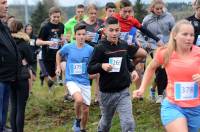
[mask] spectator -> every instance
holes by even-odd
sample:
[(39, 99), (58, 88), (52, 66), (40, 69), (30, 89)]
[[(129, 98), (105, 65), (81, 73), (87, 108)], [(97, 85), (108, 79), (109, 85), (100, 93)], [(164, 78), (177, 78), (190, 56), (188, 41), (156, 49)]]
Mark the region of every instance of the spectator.
[(13, 39), (8, 28), (2, 23), (2, 18), (5, 18), (7, 15), (8, 9), (7, 0), (0, 0), (0, 40), (1, 38), (0, 45), (1, 45), (0, 52), (0, 58), (1, 56), (0, 63), (0, 107), (0, 132), (4, 132), (3, 131), (5, 128), (7, 116), (8, 106), (9, 101), (9, 97), (11, 85), (17, 78), (17, 74), (19, 70), (20, 70), (19, 65), (21, 61), (17, 47), (14, 40)]

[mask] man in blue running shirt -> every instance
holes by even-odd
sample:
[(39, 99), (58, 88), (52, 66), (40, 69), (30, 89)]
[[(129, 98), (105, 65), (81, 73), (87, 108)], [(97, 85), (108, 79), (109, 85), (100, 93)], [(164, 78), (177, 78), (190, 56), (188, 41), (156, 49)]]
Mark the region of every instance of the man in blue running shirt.
[(65, 58), (65, 60), (67, 60), (65, 77), (66, 85), (70, 93), (74, 100), (75, 113), (76, 117), (76, 118), (73, 125), (73, 131), (76, 132), (85, 132), (86, 130), (86, 126), (88, 118), (89, 112), (89, 106), (91, 102), (91, 88), (89, 79), (89, 75), (87, 71), (87, 66), (89, 62), (89, 59), (93, 51), (93, 47), (85, 43), (86, 31), (86, 26), (82, 24), (77, 24), (74, 29), (76, 41), (73, 43), (65, 45), (57, 52), (56, 59), (57, 66), (56, 73), (57, 74), (59, 75), (61, 73), (61, 69), (60, 65), (61, 61), (61, 58)]

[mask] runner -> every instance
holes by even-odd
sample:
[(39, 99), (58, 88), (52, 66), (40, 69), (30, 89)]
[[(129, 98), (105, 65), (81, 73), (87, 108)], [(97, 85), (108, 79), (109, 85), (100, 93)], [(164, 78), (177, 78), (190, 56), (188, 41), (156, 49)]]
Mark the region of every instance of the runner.
[(186, 19), (190, 21), (194, 28), (195, 34), (194, 44), (198, 46), (200, 46), (200, 0), (195, 0), (193, 3), (193, 8), (195, 13), (193, 13), (195, 14), (187, 18)]
[(105, 8), (105, 16), (104, 21), (109, 17), (113, 15), (113, 13), (117, 12), (116, 11), (116, 7), (117, 8), (115, 4), (116, 3), (111, 2), (107, 2), (109, 3), (106, 3)]
[(61, 43), (61, 39), (63, 36), (64, 30), (64, 26), (61, 22), (60, 24), (61, 15), (61, 11), (60, 9), (56, 7), (52, 7), (49, 11), (49, 13), (50, 21), (45, 25), (41, 28), (38, 38), (36, 42), (37, 45), (41, 45), (42, 47), (42, 56), (44, 64), (49, 76), (48, 81), (48, 87), (50, 91), (53, 84), (56, 79), (55, 69), (56, 65), (56, 53), (61, 46), (62, 42)]
[[(161, 0), (152, 0), (149, 7), (150, 14), (149, 14), (144, 18), (142, 23), (143, 27), (147, 29), (152, 32), (156, 36), (165, 44), (168, 42), (169, 38), (170, 32), (175, 23), (175, 20), (171, 13), (165, 11), (165, 5), (163, 1)], [(153, 86), (150, 91), (151, 98), (154, 102), (156, 100), (156, 103), (161, 103), (163, 99), (163, 93), (166, 87), (167, 83), (167, 78), (165, 69), (164, 69), (160, 67), (156, 70), (156, 76), (155, 81), (153, 84)], [(158, 47), (156, 41), (152, 39), (147, 37), (148, 49), (148, 51), (152, 57), (155, 50)], [(156, 99), (155, 95), (155, 90), (157, 86), (158, 97)], [(143, 35), (140, 35), (140, 38), (137, 40), (144, 39)]]
[(77, 4), (75, 11), (76, 15), (68, 20), (65, 24), (64, 34), (65, 36), (69, 35), (70, 36), (70, 40), (67, 41), (70, 42), (70, 41), (73, 42), (74, 40), (74, 26), (81, 21), (86, 19), (87, 17), (83, 14), (85, 14), (85, 9), (84, 5), (80, 4), (78, 6)]
[[(98, 44), (99, 39), (100, 41), (100, 36), (101, 34), (97, 31), (100, 29), (104, 22), (103, 20), (98, 18), (98, 9), (96, 5), (92, 4), (90, 4), (89, 6), (88, 4), (87, 11), (88, 18), (87, 19), (81, 22), (82, 23), (86, 25), (86, 29), (87, 33), (86, 38), (86, 42), (93, 47)], [(93, 75), (95, 79), (94, 80), (95, 82), (94, 87), (95, 91), (95, 95), (94, 104), (98, 104), (98, 99), (99, 83), (99, 74), (94, 74), (96, 75)], [(91, 86), (92, 84), (92, 79), (91, 81)]]
[(135, 27), (143, 33), (149, 37), (153, 39), (157, 42), (157, 45), (161, 45), (163, 44), (160, 40), (159, 38), (154, 35), (148, 30), (142, 26), (140, 22), (135, 18), (134, 18), (132, 14), (133, 12), (133, 10), (131, 2), (128, 0), (121, 0), (120, 3), (120, 9), (119, 13), (114, 13), (113, 16), (114, 17), (118, 19), (121, 29), (121, 33), (120, 38), (123, 40), (130, 40), (128, 39), (130, 30), (134, 27)]
[(169, 40), (167, 47), (163, 47), (158, 49), (153, 59), (146, 69), (142, 82), (141, 87), (137, 90), (133, 92), (133, 97), (139, 98), (144, 96), (145, 89), (147, 88), (152, 79), (156, 69), (160, 66), (163, 66), (166, 70), (167, 75), (168, 79), (168, 82), (166, 90), (166, 97), (162, 103), (161, 110), (161, 119), (164, 126), (167, 132), (198, 132), (200, 125), (200, 94), (199, 90), (200, 78), (200, 67), (199, 69), (200, 61), (200, 48), (193, 45), (194, 37), (194, 29), (190, 22), (186, 20), (181, 20), (174, 26), (171, 32)]
[(138, 77), (137, 73), (134, 71), (134, 68), (128, 57), (129, 54), (132, 58), (145, 53), (143, 49), (132, 46), (131, 48), (126, 42), (119, 39), (120, 32), (120, 28), (119, 23), (117, 19), (113, 17), (108, 17), (105, 23), (105, 33), (107, 37), (103, 40), (99, 42), (99, 43), (95, 48), (90, 62), (88, 66), (88, 70), (89, 74), (93, 74), (100, 73), (100, 93), (99, 97), (101, 113), (102, 115), (98, 127), (98, 132), (108, 132), (111, 126), (111, 122), (115, 112), (119, 113), (121, 128), (123, 132), (133, 132), (135, 127), (132, 111), (132, 105), (128, 87), (129, 87), (131, 82), (130, 73), (135, 81)]
[(89, 76), (87, 72), (87, 66), (89, 62), (89, 59), (92, 53), (93, 49), (94, 48), (85, 43), (86, 30), (86, 26), (82, 24), (77, 24), (74, 29), (74, 30), (76, 41), (73, 43), (65, 45), (57, 52), (56, 58), (57, 66), (56, 73), (59, 75), (61, 72), (61, 58), (63, 58), (64, 57), (66, 61), (67, 59), (66, 72), (66, 84), (70, 94), (71, 94), (74, 100), (74, 104), (75, 110), (76, 119), (74, 120), (73, 129), (74, 132), (85, 132), (86, 130), (86, 125), (88, 120), (90, 101), (91, 103), (91, 88), (90, 83)]
[[(68, 43), (75, 41), (74, 38), (75, 40), (74, 35), (74, 26), (78, 23), (84, 19), (88, 18), (84, 15), (85, 13), (85, 9), (84, 5), (80, 4), (79, 3), (76, 7), (75, 11), (76, 15), (68, 20), (65, 24), (64, 35), (65, 37), (66, 35), (66, 39)], [(66, 85), (64, 85), (65, 92), (64, 99), (65, 103), (67, 101), (72, 101), (72, 97), (69, 95)], [(62, 65), (64, 66), (67, 64), (65, 63), (67, 62), (63, 61), (63, 65), (62, 63), (61, 65), (63, 74), (64, 72), (65, 74), (65, 69), (66, 68), (62, 67)]]

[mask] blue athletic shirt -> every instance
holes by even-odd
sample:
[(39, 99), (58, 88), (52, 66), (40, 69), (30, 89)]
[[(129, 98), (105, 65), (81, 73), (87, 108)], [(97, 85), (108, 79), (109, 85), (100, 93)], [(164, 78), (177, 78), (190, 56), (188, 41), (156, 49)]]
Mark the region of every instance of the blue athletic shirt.
[(79, 83), (83, 85), (90, 85), (89, 76), (87, 71), (87, 67), (89, 62), (89, 60), (93, 51), (93, 47), (87, 44), (84, 44), (82, 48), (78, 48), (76, 44), (74, 43), (70, 43), (72, 44), (65, 44), (60, 50), (60, 55), (67, 61), (66, 65), (65, 80), (66, 81), (73, 81)]

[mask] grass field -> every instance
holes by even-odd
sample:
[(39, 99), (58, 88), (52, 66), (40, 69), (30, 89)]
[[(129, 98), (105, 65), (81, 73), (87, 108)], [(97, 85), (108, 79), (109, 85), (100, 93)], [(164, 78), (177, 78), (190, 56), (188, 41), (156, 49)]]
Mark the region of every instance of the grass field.
[[(47, 87), (41, 87), (38, 79), (34, 85), (33, 92), (30, 96), (28, 102), (26, 112), (25, 128), (25, 132), (72, 132), (72, 123), (74, 119), (74, 111), (72, 102), (64, 102), (63, 97), (64, 91), (62, 87), (55, 87), (51, 93), (49, 93)], [(136, 132), (163, 132), (164, 130), (161, 124), (160, 119), (160, 105), (150, 102), (147, 98), (142, 101), (138, 100), (133, 100), (133, 111), (136, 123)], [(89, 122), (87, 128), (88, 132), (96, 132), (99, 119), (100, 112), (98, 106), (91, 106), (90, 111)], [(115, 118), (114, 116), (111, 132), (121, 132), (120, 127), (119, 118), (116, 112)], [(130, 88), (133, 89), (133, 86)]]

